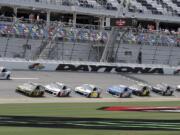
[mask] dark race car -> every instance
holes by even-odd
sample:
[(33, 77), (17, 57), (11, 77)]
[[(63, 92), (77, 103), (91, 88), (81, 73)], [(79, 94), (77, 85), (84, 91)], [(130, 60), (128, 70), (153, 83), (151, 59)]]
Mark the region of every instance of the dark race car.
[(139, 96), (149, 96), (150, 95), (151, 87), (148, 85), (141, 83), (139, 83), (135, 85), (129, 87), (132, 91), (133, 94)]
[(20, 85), (16, 88), (16, 92), (18, 92), (31, 97), (42, 97), (44, 94), (45, 90), (43, 86), (39, 84), (35, 83), (25, 83), (21, 85)]

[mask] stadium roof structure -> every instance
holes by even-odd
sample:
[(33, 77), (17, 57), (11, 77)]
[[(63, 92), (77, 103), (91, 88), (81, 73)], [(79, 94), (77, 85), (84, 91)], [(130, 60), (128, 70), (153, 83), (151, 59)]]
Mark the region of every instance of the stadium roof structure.
[(120, 18), (125, 17), (129, 18), (134, 17), (141, 20), (158, 20), (162, 22), (180, 22), (180, 0), (1, 0), (0, 3), (1, 6), (10, 6), (16, 8), (20, 8), (33, 9), (31, 10), (38, 9), (47, 12), (73, 13), (87, 15), (102, 16), (112, 18)]

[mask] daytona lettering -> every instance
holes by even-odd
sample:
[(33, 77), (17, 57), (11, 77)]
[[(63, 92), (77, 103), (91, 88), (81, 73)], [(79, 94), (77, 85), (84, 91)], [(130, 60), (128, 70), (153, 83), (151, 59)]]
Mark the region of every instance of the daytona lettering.
[(164, 74), (163, 68), (156, 68), (144, 67), (146, 68), (140, 67), (136, 67), (120, 66), (121, 67), (115, 66), (105, 66), (99, 65), (101, 66), (91, 65), (80, 65), (64, 64), (59, 64), (57, 68), (55, 69), (58, 71), (71, 71), (88, 72), (106, 72), (111, 73), (109, 72), (122, 73), (145, 73), (149, 74), (147, 73), (156, 74)]

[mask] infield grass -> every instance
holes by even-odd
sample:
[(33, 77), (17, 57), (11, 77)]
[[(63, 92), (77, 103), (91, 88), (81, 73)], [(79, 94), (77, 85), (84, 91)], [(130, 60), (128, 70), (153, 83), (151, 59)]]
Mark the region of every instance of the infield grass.
[[(171, 113), (149, 112), (113, 112), (98, 110), (97, 109), (102, 107), (109, 106), (180, 106), (180, 102), (143, 102), (111, 103), (56, 103), (46, 104), (48, 103), (40, 104), (0, 104), (0, 122), (3, 117), (10, 116), (10, 117), (21, 116), (25, 117), (26, 116), (41, 117), (42, 115), (45, 120), (45, 117), (55, 117), (60, 118), (64, 117), (71, 118), (69, 117), (76, 118), (99, 118), (130, 119), (130, 120), (134, 119), (138, 119), (169, 120), (180, 120), (180, 113)], [(118, 135), (173, 135), (180, 135), (180, 131), (139, 131), (133, 130), (129, 131), (125, 130), (108, 130), (100, 129), (102, 130), (88, 129), (75, 129), (75, 128), (47, 127), (42, 128), (42, 127), (21, 126), (13, 125), (5, 125), (1, 123), (0, 126), (0, 135), (62, 135)]]

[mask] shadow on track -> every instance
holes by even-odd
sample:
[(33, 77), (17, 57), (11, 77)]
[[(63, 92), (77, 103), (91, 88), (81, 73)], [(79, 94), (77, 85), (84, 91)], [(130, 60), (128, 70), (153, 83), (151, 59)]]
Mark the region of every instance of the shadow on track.
[(0, 126), (18, 127), (22, 127), (51, 128), (65, 128), (84, 129), (90, 129), (109, 130), (138, 130), (136, 131), (143, 130), (155, 130), (180, 131), (180, 120), (155, 120), (141, 119), (143, 120), (135, 119), (119, 119), (99, 118), (82, 118), (62, 117), (49, 117), (21, 116), (0, 116)]

